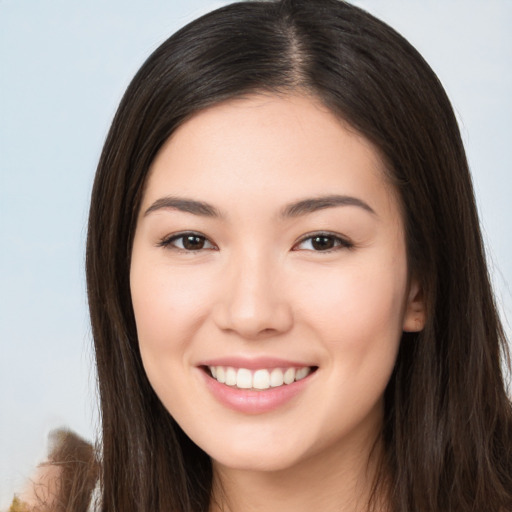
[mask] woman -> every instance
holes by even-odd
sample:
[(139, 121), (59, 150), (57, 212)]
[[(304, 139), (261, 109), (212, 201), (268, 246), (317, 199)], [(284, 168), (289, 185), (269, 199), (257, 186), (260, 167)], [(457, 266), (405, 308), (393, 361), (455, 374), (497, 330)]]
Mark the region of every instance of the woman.
[(208, 14), (179, 31), (150, 56), (128, 88), (113, 123), (101, 157), (92, 196), (87, 251), (88, 290), (98, 369), (103, 429), (97, 510), (148, 511), (294, 510), (499, 511), (512, 509), (510, 409), (499, 364), (507, 349), (489, 284), (468, 168), (453, 111), (439, 81), (417, 52), (390, 28), (359, 9), (336, 0), (236, 3)]

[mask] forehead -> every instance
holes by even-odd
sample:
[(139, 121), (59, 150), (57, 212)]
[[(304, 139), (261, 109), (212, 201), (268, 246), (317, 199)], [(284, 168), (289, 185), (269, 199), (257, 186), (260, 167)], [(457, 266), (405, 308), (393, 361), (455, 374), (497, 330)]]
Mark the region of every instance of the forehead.
[(388, 207), (390, 201), (396, 203), (394, 189), (387, 180), (384, 163), (375, 147), (366, 139), (314, 98), (303, 96), (274, 96), (259, 94), (222, 103), (200, 112), (180, 126), (166, 142), (151, 165), (144, 203), (166, 194), (190, 196), (200, 196), (210, 202), (223, 204), (228, 197), (231, 202), (252, 200), (263, 206), (292, 201), (304, 196), (321, 196), (335, 193), (369, 197), (381, 207)]

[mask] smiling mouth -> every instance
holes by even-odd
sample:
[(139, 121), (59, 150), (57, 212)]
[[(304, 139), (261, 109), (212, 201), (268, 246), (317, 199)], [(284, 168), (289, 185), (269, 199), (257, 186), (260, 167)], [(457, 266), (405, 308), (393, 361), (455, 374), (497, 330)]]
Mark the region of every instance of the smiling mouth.
[(266, 368), (252, 370), (245, 368), (238, 368), (226, 366), (206, 366), (202, 368), (209, 376), (218, 382), (234, 388), (249, 390), (266, 390), (272, 388), (277, 388), (288, 385), (305, 378), (317, 370), (318, 367), (314, 366), (281, 368), (266, 369)]

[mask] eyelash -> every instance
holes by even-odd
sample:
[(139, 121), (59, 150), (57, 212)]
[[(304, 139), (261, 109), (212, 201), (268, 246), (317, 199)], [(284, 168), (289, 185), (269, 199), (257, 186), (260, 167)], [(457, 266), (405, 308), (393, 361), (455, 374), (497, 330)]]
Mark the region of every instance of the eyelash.
[[(212, 242), (209, 241), (208, 238), (200, 233), (189, 231), (191, 232), (183, 232), (179, 233), (166, 237), (159, 241), (157, 245), (158, 247), (169, 248), (180, 252), (187, 253), (192, 253), (199, 252), (203, 250), (215, 250), (217, 249)], [(173, 243), (181, 239), (182, 241), (182, 246), (185, 238), (194, 238), (201, 239), (205, 243), (211, 244), (211, 247), (206, 248), (201, 246), (199, 249), (187, 249), (183, 246), (184, 247), (178, 247)]]
[(292, 250), (301, 250), (296, 248), (305, 242), (310, 241), (314, 244), (313, 240), (322, 238), (324, 239), (328, 239), (333, 242), (334, 246), (325, 250), (305, 249), (313, 252), (330, 253), (339, 250), (346, 249), (350, 249), (354, 247), (353, 243), (347, 239), (337, 234), (329, 232), (318, 232), (314, 233), (311, 233), (304, 236), (295, 244)]
[[(169, 248), (184, 253), (193, 253), (205, 250), (215, 250), (219, 249), (213, 243), (209, 241), (207, 237), (197, 232), (183, 232), (174, 234), (159, 241), (157, 247)], [(293, 246), (292, 250), (297, 251), (300, 245), (309, 240), (313, 243), (313, 240), (322, 238), (331, 241), (334, 245), (324, 250), (320, 250), (310, 249), (304, 249), (313, 252), (330, 253), (337, 250), (353, 248), (353, 243), (346, 239), (336, 234), (328, 232), (316, 232), (304, 236)], [(208, 244), (212, 247), (201, 247), (197, 249), (185, 249), (183, 242), (186, 237), (200, 239), (204, 244)], [(182, 241), (182, 247), (177, 247), (174, 243), (181, 239)]]

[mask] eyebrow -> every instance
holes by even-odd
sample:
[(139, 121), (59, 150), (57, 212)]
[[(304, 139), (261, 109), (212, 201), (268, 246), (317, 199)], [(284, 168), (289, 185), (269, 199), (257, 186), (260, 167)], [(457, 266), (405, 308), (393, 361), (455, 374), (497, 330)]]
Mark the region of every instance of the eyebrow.
[(218, 209), (211, 205), (205, 202), (190, 199), (171, 196), (167, 196), (157, 200), (145, 211), (144, 216), (146, 216), (152, 212), (162, 209), (172, 209), (200, 216), (211, 217), (220, 217), (222, 216)]
[(367, 203), (360, 199), (355, 197), (343, 195), (329, 195), (313, 198), (309, 198), (292, 203), (288, 205), (282, 210), (281, 215), (283, 218), (296, 217), (315, 212), (323, 209), (342, 206), (356, 206), (374, 215), (377, 215), (375, 211)]
[[(308, 198), (286, 205), (282, 210), (280, 214), (282, 218), (298, 217), (324, 209), (342, 206), (356, 206), (376, 216), (376, 213), (367, 203), (360, 199), (355, 197), (343, 195), (329, 195), (313, 198)], [(218, 209), (206, 202), (172, 196), (167, 196), (157, 200), (144, 212), (144, 216), (161, 209), (172, 209), (200, 216), (216, 218), (220, 218), (223, 216)]]

